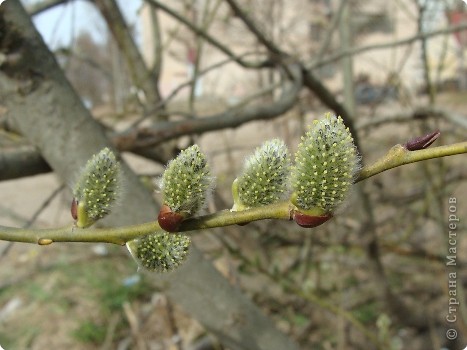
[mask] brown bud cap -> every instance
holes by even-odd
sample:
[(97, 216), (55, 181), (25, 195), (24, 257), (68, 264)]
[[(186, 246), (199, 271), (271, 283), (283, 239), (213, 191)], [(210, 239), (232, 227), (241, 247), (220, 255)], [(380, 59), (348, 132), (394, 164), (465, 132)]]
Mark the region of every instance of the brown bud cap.
[(179, 228), (181, 223), (184, 219), (183, 215), (179, 213), (172, 211), (169, 206), (164, 204), (161, 208), (158, 217), (158, 223), (162, 229), (168, 232), (177, 232)]
[(418, 137), (408, 141), (404, 146), (407, 150), (412, 151), (424, 149), (429, 147), (440, 135), (440, 132), (441, 131), (437, 130), (433, 132), (420, 137)]
[(71, 214), (73, 219), (76, 220), (77, 220), (78, 216), (78, 203), (76, 199), (77, 198), (74, 198), (71, 205)]
[(332, 218), (332, 214), (325, 214), (316, 216), (312, 215), (308, 215), (303, 213), (299, 211), (295, 211), (291, 214), (293, 219), (299, 226), (307, 228), (311, 228), (319, 226), (327, 221)]

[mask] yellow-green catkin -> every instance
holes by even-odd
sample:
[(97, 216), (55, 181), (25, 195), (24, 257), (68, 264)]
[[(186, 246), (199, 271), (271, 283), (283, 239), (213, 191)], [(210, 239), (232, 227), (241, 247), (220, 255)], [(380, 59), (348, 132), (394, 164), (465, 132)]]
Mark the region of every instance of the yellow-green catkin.
[(134, 255), (137, 260), (138, 264), (148, 270), (161, 273), (171, 271), (175, 269), (183, 263), (187, 256), (191, 242), (189, 237), (185, 235), (162, 232), (148, 235), (136, 240), (135, 246), (136, 250)]
[(163, 202), (174, 212), (180, 213), (188, 217), (197, 213), (205, 205), (209, 192), (214, 188), (214, 179), (211, 175), (205, 155), (200, 150), (199, 145), (194, 145), (182, 151), (176, 158), (169, 162), (160, 181), (163, 197)]
[(239, 196), (233, 199), (237, 202), (234, 209), (239, 210), (243, 207), (257, 207), (274, 203), (282, 199), (287, 195), (290, 166), (290, 159), (287, 147), (283, 141), (278, 139), (275, 139), (264, 142), (261, 146), (256, 149), (254, 153), (246, 159), (242, 174), (238, 177), (234, 186), (234, 197)]
[(303, 137), (296, 153), (295, 162), (292, 172), (293, 202), (298, 208), (306, 211), (315, 208), (320, 208), (325, 212), (331, 213), (340, 204), (346, 199), (356, 175), (360, 168), (360, 159), (351, 134), (349, 130), (344, 124), (342, 118), (328, 113), (321, 119), (315, 121)]
[(109, 148), (104, 148), (98, 153), (92, 156), (81, 173), (74, 187), (73, 192), (77, 208), (76, 226), (83, 228), (91, 225), (108, 214), (119, 195), (121, 178), (121, 171), (120, 166), (115, 156)]

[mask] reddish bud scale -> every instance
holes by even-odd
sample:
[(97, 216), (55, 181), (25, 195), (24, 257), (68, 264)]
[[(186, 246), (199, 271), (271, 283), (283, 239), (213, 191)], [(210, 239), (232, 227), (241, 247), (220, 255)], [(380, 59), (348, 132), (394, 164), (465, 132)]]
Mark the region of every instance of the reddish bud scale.
[(161, 208), (159, 213), (158, 216), (158, 222), (161, 228), (166, 231), (169, 232), (177, 232), (180, 226), (180, 225), (184, 218), (180, 213), (173, 212), (170, 208), (170, 207), (164, 204)]
[(71, 205), (71, 214), (74, 220), (77, 220), (78, 218), (77, 209), (78, 211), (78, 203), (76, 199), (77, 198), (74, 198)]
[(305, 214), (298, 211), (294, 211), (292, 215), (293, 220), (300, 226), (303, 227), (307, 228), (311, 228), (319, 226), (327, 221), (332, 218), (332, 214), (327, 214), (319, 216), (314, 216)]
[(413, 151), (425, 149), (429, 147), (440, 135), (440, 132), (441, 131), (437, 130), (433, 132), (423, 136), (415, 138), (409, 141), (405, 144), (405, 148), (410, 151)]

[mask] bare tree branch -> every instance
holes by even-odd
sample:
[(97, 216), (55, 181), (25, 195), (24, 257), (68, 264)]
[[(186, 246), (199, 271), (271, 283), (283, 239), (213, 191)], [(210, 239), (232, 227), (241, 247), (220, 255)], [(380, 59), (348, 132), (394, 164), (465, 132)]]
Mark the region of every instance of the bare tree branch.
[[(158, 103), (153, 109), (145, 111), (141, 117), (131, 124), (127, 131), (128, 133), (133, 129), (139, 125), (145, 120), (153, 113), (163, 108), (182, 90), (186, 87), (191, 86), (194, 82), (196, 78), (192, 78), (180, 84), (163, 100)], [(215, 69), (234, 61), (233, 57), (227, 57), (227, 58), (216, 63), (198, 72), (198, 78), (210, 72)], [(246, 53), (238, 57), (241, 57), (250, 55), (258, 53)]]
[(47, 173), (52, 170), (45, 160), (43, 158), (40, 153), (36, 151), (33, 147), (22, 147), (18, 149), (4, 150), (0, 153), (0, 181), (8, 180), (22, 177), (35, 175), (43, 173)]
[[(183, 135), (191, 135), (218, 130), (229, 127), (236, 127), (253, 120), (268, 119), (278, 117), (293, 107), (302, 86), (302, 79), (298, 68), (295, 67), (296, 79), (290, 87), (284, 90), (281, 97), (273, 104), (266, 106), (256, 106), (248, 108), (238, 108), (209, 117), (201, 118), (191, 118), (187, 121), (158, 123), (152, 127), (138, 129), (132, 128), (120, 133), (109, 134), (112, 144), (121, 151), (130, 151), (163, 164), (167, 163), (171, 158), (170, 153), (163, 143)], [(47, 172), (51, 170), (47, 163), (38, 151), (31, 146), (6, 152), (0, 154), (0, 181)]]
[(154, 75), (147, 67), (133, 39), (122, 14), (115, 0), (95, 0), (94, 2), (99, 9), (114, 37), (125, 59), (133, 81), (136, 86), (144, 91), (148, 104), (149, 108), (157, 104), (160, 99), (160, 95), (158, 89), (157, 75)]
[(236, 127), (253, 120), (270, 119), (281, 115), (293, 107), (297, 99), (302, 86), (302, 76), (298, 65), (293, 65), (290, 69), (296, 77), (289, 88), (284, 90), (281, 97), (275, 102), (269, 105), (258, 105), (247, 108), (242, 108), (238, 110), (230, 110), (213, 116), (202, 118), (195, 118), (188, 120), (177, 122), (159, 124), (149, 128), (138, 130), (139, 135), (134, 139), (136, 140), (134, 145), (137, 149), (151, 147), (167, 140), (184, 135), (188, 135), (199, 134), (220, 129)]
[(82, 62), (92, 68), (100, 72), (104, 77), (110, 81), (114, 80), (113, 79), (111, 72), (93, 59), (87, 55), (81, 53), (77, 50), (65, 48), (61, 48), (53, 52), (57, 57), (63, 56), (69, 58), (74, 58)]
[(467, 129), (467, 116), (465, 115), (450, 111), (444, 108), (433, 106), (428, 107), (421, 107), (405, 111), (402, 111), (390, 114), (375, 116), (369, 119), (358, 121), (356, 125), (358, 129), (368, 129), (372, 127), (378, 127), (390, 123), (395, 123), (406, 122), (425, 119), (431, 117), (440, 117), (453, 124), (464, 129)]
[(196, 34), (204, 38), (208, 42), (215, 47), (225, 54), (230, 57), (237, 63), (242, 66), (246, 68), (261, 68), (272, 67), (274, 64), (269, 59), (261, 62), (250, 62), (246, 61), (237, 55), (226, 46), (216, 39), (192, 23), (172, 9), (167, 6), (161, 2), (156, 0), (145, 0), (150, 4), (155, 7), (160, 9), (178, 21), (185, 25)]
[(336, 115), (340, 115), (343, 119), (345, 123), (349, 128), (354, 138), (355, 143), (358, 149), (360, 145), (358, 134), (351, 116), (350, 115), (345, 107), (340, 103), (337, 100), (329, 90), (314, 76), (310, 70), (303, 68), (304, 85), (314, 92), (324, 105), (325, 105), (334, 111)]
[(283, 51), (274, 43), (265, 36), (263, 31), (261, 31), (253, 21), (241, 7), (237, 4), (235, 0), (226, 0), (236, 16), (238, 16), (252, 33), (253, 33), (260, 43), (264, 45), (273, 55), (278, 56), (289, 56)]
[(32, 16), (34, 16), (42, 13), (56, 6), (68, 3), (69, 2), (73, 0), (41, 0), (43, 1), (36, 2), (26, 7), (27, 12)]
[(467, 29), (467, 24), (459, 24), (461, 25), (451, 26), (435, 31), (423, 33), (419, 33), (411, 37), (387, 43), (375, 44), (365, 46), (361, 47), (357, 47), (349, 50), (339, 52), (325, 57), (321, 60), (306, 65), (306, 68), (312, 70), (336, 61), (344, 57), (357, 55), (368, 51), (385, 49), (392, 48), (398, 46), (404, 45), (408, 45), (420, 40), (429, 38), (441, 35), (453, 33), (461, 31)]
[(159, 17), (157, 9), (151, 9), (150, 14), (151, 25), (151, 29), (153, 37), (154, 51), (153, 50), (154, 56), (154, 61), (152, 64), (151, 70), (155, 77), (158, 82), (161, 73), (163, 52), (162, 38)]
[(320, 47), (316, 56), (319, 60), (321, 60), (329, 47), (330, 44), (334, 33), (336, 29), (337, 28), (342, 15), (343, 11), (347, 4), (345, 3), (349, 0), (344, 0), (339, 3), (339, 6), (337, 11), (335, 12), (331, 22)]
[[(178, 122), (168, 123), (160, 128), (137, 130), (130, 129), (120, 134), (115, 134), (111, 139), (114, 146), (121, 151), (126, 150), (163, 164), (167, 163), (170, 159), (168, 157), (169, 152), (164, 149), (164, 145), (154, 146), (156, 135), (165, 133), (166, 137), (166, 141), (178, 137), (183, 126), (190, 127), (194, 135), (195, 134), (209, 131), (203, 129), (202, 125), (198, 125), (198, 119), (182, 122)], [(30, 176), (51, 171), (51, 168), (36, 149), (32, 147), (23, 147), (18, 149), (4, 151), (0, 153), (0, 181), (18, 178), (26, 176)], [(456, 126), (467, 129), (467, 116), (439, 107), (421, 107), (416, 109), (372, 117), (371, 119), (358, 120), (355, 127), (359, 130), (363, 130), (391, 123), (408, 122), (433, 117), (440, 117)], [(216, 124), (219, 129), (226, 127), (222, 123), (222, 116), (218, 115), (218, 120), (214, 119), (207, 123)], [(145, 135), (142, 142), (148, 145), (146, 148), (138, 142), (138, 133)], [(248, 114), (243, 116), (246, 122), (251, 121), (246, 117), (253, 114)], [(229, 124), (230, 128), (238, 125)], [(234, 119), (232, 120), (236, 123), (239, 121)], [(283, 104), (278, 101), (277, 104)], [(288, 98), (292, 98), (291, 94)]]
[[(357, 147), (359, 147), (359, 141), (357, 132), (352, 117), (344, 106), (336, 100), (332, 94), (313, 74), (311, 70), (302, 66), (304, 85), (314, 92), (324, 105), (325, 105), (332, 109), (336, 114), (341, 116), (353, 135)], [(234, 0), (226, 0), (234, 12), (238, 15), (248, 28), (256, 37), (270, 52), (274, 56), (276, 60), (280, 59), (281, 63), (285, 63), (288, 55), (284, 52), (274, 43), (265, 37), (265, 36), (257, 27), (249, 17), (237, 4)]]
[[(359, 142), (358, 135), (351, 116), (343, 105), (338, 102), (332, 94), (319, 80), (315, 78), (311, 70), (307, 69), (303, 66), (303, 72), (304, 85), (314, 92), (321, 101), (324, 104), (333, 110), (336, 114), (341, 116), (353, 135), (357, 147), (359, 147)], [(259, 30), (256, 25), (242, 9), (238, 5), (234, 0), (226, 0), (237, 16), (239, 16), (248, 28), (255, 36), (269, 51), (274, 58), (275, 61), (279, 60), (281, 63), (285, 63), (289, 55), (283, 51), (274, 43), (265, 37), (262, 31)]]

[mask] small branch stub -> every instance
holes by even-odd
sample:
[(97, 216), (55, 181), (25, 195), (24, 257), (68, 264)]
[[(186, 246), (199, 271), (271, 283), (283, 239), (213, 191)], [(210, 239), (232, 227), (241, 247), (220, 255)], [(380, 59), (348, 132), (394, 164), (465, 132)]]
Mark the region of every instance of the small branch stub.
[(41, 238), (38, 240), (38, 244), (41, 245), (49, 245), (53, 243), (53, 240), (48, 238)]

